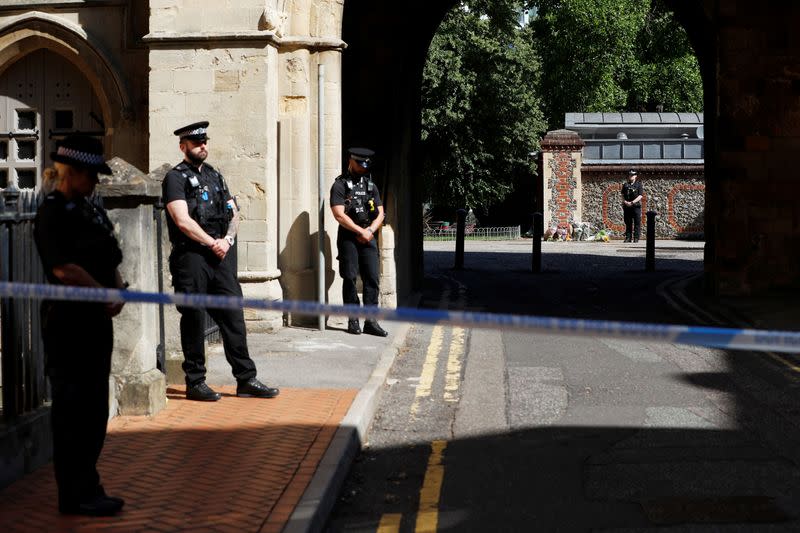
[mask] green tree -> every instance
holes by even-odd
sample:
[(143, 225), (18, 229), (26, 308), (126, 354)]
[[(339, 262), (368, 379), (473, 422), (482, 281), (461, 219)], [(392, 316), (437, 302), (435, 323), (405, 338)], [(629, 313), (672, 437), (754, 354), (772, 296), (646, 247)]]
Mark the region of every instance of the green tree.
[(539, 88), (550, 127), (562, 126), (565, 112), (610, 112), (633, 111), (702, 111), (702, 83), (696, 58), (683, 28), (676, 22), (660, 0), (530, 0), (538, 9), (538, 16), (532, 24), (543, 72)]
[(422, 83), (422, 128), (423, 170), (428, 196), (435, 204), (456, 207), (469, 207), (482, 211), (506, 198), (520, 181), (530, 181), (533, 170), (529, 153), (538, 148), (538, 142), (545, 130), (540, 101), (535, 91), (540, 70), (530, 33), (516, 24), (515, 13), (516, 2), (482, 1), (463, 1), (447, 15), (431, 43)]
[(698, 63), (684, 28), (676, 21), (660, 0), (653, 0), (644, 22), (637, 35), (637, 57), (631, 68), (632, 80), (628, 102), (628, 110), (644, 110), (655, 111), (660, 105), (665, 111), (688, 112), (698, 112), (703, 110), (702, 80)]

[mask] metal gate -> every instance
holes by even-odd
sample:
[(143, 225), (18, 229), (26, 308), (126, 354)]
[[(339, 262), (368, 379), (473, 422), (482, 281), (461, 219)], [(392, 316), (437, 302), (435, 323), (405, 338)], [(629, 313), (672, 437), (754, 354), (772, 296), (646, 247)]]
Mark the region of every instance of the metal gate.
[[(50, 397), (44, 373), (44, 352), (41, 338), (39, 304), (34, 300), (2, 298), (0, 302), (0, 359), (2, 370), (2, 417), (7, 421), (12, 420), (41, 406)], [(33, 222), (40, 199), (39, 195), (31, 190), (20, 190), (12, 186), (0, 192), (0, 280), (9, 282), (44, 283), (45, 278), (33, 238)]]

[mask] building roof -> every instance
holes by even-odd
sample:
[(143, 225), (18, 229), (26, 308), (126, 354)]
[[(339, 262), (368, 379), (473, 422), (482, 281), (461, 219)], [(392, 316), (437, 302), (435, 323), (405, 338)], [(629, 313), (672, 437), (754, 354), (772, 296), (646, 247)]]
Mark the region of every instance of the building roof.
[(703, 113), (566, 113), (565, 118), (566, 128), (578, 134), (585, 143), (583, 150), (584, 165), (596, 165), (622, 164), (627, 165), (704, 164), (703, 130)]
[(648, 138), (655, 139), (688, 137), (693, 138), (702, 138), (703, 113), (565, 113), (565, 128), (577, 132), (583, 139), (618, 138)]
[(703, 124), (703, 113), (653, 113), (649, 112), (635, 113), (625, 112), (627, 113), (565, 113), (565, 129), (573, 129), (588, 126), (603, 126), (608, 127), (631, 126), (649, 126), (653, 125), (670, 126), (698, 126)]

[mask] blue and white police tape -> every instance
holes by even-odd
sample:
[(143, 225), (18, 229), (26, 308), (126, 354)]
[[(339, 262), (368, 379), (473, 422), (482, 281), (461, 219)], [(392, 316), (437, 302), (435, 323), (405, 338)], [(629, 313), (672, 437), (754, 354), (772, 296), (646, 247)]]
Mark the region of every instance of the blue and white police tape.
[(555, 334), (637, 340), (683, 344), (726, 349), (800, 353), (800, 332), (779, 331), (607, 321), (425, 309), (364, 307), (353, 305), (334, 305), (303, 301), (276, 301), (201, 294), (161, 293), (65, 286), (0, 282), (0, 298), (86, 302), (115, 302), (160, 304), (204, 308), (235, 309), (247, 308), (308, 315), (358, 316), (370, 319), (432, 324), (443, 324), (468, 328), (514, 330), (532, 333)]

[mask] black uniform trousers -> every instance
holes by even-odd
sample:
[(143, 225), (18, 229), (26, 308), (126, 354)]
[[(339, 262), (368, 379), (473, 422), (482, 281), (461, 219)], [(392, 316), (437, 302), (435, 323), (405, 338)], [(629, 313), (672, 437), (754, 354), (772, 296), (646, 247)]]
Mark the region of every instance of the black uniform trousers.
[(379, 291), (379, 256), (377, 246), (377, 240), (374, 238), (367, 243), (358, 242), (355, 237), (344, 236), (340, 232), (337, 242), (340, 275), (343, 279), (343, 303), (359, 305), (359, 299), (356, 284), (359, 272), (362, 280), (364, 306), (377, 306)]
[(625, 234), (626, 238), (630, 239), (632, 238), (638, 240), (640, 237), (641, 227), (642, 211), (641, 204), (637, 204), (634, 206), (629, 207), (627, 206), (623, 206), (624, 219), (625, 223)]
[(108, 317), (102, 304), (45, 303), (42, 308), (43, 322), (42, 331), (52, 395), (51, 422), (53, 437), (53, 462), (60, 506), (68, 506), (89, 501), (103, 492), (96, 466), (105, 441), (109, 411), (109, 378), (113, 345), (113, 332), (112, 319)]
[[(173, 286), (176, 292), (195, 294), (206, 294), (241, 297), (242, 293), (237, 277), (236, 246), (232, 247), (224, 260), (220, 261), (210, 249), (176, 246), (170, 257), (170, 269), (173, 280)], [(207, 309), (208, 313), (220, 328), (225, 356), (237, 381), (245, 381), (256, 376), (256, 367), (249, 355), (243, 309)], [(181, 344), (184, 357), (183, 369), (185, 373), (187, 386), (191, 387), (205, 381), (206, 372), (205, 361), (205, 309), (178, 306), (177, 309), (181, 315), (180, 324)]]

